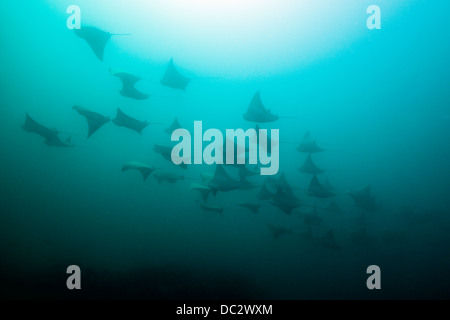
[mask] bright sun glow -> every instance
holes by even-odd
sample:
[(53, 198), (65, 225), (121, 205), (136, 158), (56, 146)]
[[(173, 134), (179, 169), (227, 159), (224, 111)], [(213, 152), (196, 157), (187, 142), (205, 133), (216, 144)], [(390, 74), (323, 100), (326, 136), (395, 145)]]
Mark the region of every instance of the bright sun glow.
[[(232, 76), (238, 73), (265, 74), (284, 71), (306, 64), (315, 62), (322, 57), (345, 46), (359, 34), (365, 31), (366, 11), (369, 1), (353, 0), (178, 0), (143, 0), (113, 1), (99, 0), (95, 1), (81, 0), (77, 2), (82, 11), (84, 23), (96, 25), (112, 32), (132, 33), (133, 37), (123, 44), (141, 58), (150, 57), (155, 61), (165, 61), (172, 56), (184, 64), (200, 65), (204, 72), (215, 68), (218, 72)], [(58, 2), (62, 7), (72, 4), (69, 0)], [(381, 4), (387, 0), (379, 0)]]

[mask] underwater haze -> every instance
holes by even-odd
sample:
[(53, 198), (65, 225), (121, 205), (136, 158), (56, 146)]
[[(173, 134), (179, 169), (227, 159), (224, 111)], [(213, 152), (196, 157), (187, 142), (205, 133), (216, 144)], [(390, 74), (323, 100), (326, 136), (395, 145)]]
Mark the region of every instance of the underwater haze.
[[(243, 1), (233, 0), (31, 1), (0, 1), (1, 22), (0, 178), (0, 299), (68, 298), (173, 299), (450, 299), (450, 238), (450, 52), (448, 15), (450, 4), (443, 2), (368, 0)], [(279, 130), (279, 172), (273, 176), (259, 175), (259, 165), (188, 165), (184, 168), (173, 164), (166, 151), (177, 143), (170, 141), (175, 119), (193, 135), (194, 121), (202, 121), (203, 129), (250, 129), (256, 127)], [(81, 290), (68, 290), (66, 268), (72, 264), (81, 268)], [(381, 10), (381, 30), (367, 28), (368, 6), (377, 4)], [(368, 266), (378, 265), (381, 272), (381, 289), (367, 289)], [(67, 7), (77, 5), (81, 11), (81, 30), (69, 30)], [(266, 122), (261, 118), (275, 116), (279, 118)]]

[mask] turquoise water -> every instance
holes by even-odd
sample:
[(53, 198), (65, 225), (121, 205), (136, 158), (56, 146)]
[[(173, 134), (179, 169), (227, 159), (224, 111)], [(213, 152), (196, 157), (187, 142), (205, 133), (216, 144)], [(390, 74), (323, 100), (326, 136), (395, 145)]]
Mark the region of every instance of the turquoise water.
[[(0, 298), (66, 297), (190, 299), (197, 298), (297, 299), (448, 298), (449, 240), (449, 161), (450, 157), (449, 28), (445, 18), (450, 6), (441, 1), (439, 6), (417, 1), (398, 3), (391, 1), (223, 1), (135, 1), (110, 4), (106, 1), (1, 1), (2, 20), (0, 138), (2, 149), (0, 191)], [(153, 150), (154, 145), (173, 145), (166, 131), (176, 116), (184, 128), (192, 131), (194, 121), (203, 121), (203, 128), (231, 129), (256, 127), (242, 117), (257, 89), (265, 106), (276, 114), (288, 117), (259, 126), (280, 131), (280, 173), (284, 173), (301, 205), (287, 215), (270, 201), (257, 199), (260, 188), (217, 193), (208, 197), (207, 205), (223, 207), (223, 214), (200, 209), (201, 196), (189, 185), (202, 182), (201, 173), (214, 174), (215, 166), (191, 165), (184, 169), (175, 166)], [(342, 212), (325, 211), (331, 200), (306, 195), (312, 175), (298, 172), (307, 155), (295, 149), (308, 130), (324, 151), (312, 156), (315, 163), (327, 171), (317, 177), (323, 182), (327, 177), (335, 188), (335, 201)], [(105, 48), (104, 61), (99, 61), (85, 41), (66, 27), (67, 7), (75, 3), (81, 7), (82, 24), (129, 36), (113, 36)], [(109, 122), (87, 139), (87, 121), (71, 108), (76, 104), (114, 119), (117, 107), (134, 118), (153, 122), (140, 134)], [(62, 140), (70, 136), (73, 148), (47, 147), (42, 137), (22, 130), (26, 113), (43, 125), (63, 131)], [(109, 68), (118, 68), (145, 78), (136, 85), (140, 91), (153, 95), (143, 102), (122, 96), (120, 80), (109, 73)], [(171, 58), (180, 72), (192, 79), (185, 91), (164, 87), (159, 82)], [(348, 192), (369, 184), (378, 208), (368, 211), (356, 206)], [(82, 292), (66, 289), (66, 268), (73, 263), (81, 268)], [(158, 168), (145, 182), (137, 171), (120, 172), (128, 161), (139, 161)], [(382, 16), (382, 30), (368, 30), (366, 7), (378, 3)], [(382, 290), (367, 290), (367, 267), (374, 264), (380, 266)], [(185, 177), (174, 184), (158, 183), (154, 176), (160, 170)], [(339, 250), (324, 246), (323, 236), (332, 229)], [(244, 200), (262, 204), (258, 214), (237, 205)], [(313, 226), (306, 221), (314, 205), (322, 222)], [(268, 225), (291, 230), (276, 238)], [(261, 186), (267, 177), (254, 176), (247, 179)], [(237, 168), (226, 167), (227, 172), (237, 180)], [(314, 240), (300, 236), (311, 227)]]

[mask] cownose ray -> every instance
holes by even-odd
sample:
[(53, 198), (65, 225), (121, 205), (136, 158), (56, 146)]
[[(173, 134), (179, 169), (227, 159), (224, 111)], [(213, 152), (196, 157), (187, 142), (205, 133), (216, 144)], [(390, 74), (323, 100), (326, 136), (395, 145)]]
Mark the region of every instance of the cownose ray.
[(312, 206), (309, 210), (303, 213), (302, 216), (303, 219), (305, 224), (309, 227), (316, 225), (317, 226), (321, 224), (323, 220), (320, 217), (316, 206)]
[(248, 107), (247, 112), (243, 115), (244, 119), (251, 122), (255, 122), (260, 123), (277, 121), (280, 117), (274, 114), (268, 109), (262, 103), (259, 89), (254, 95)]
[(356, 190), (348, 192), (348, 193), (353, 200), (356, 206), (363, 209), (367, 211), (372, 211), (376, 210), (377, 206), (376, 207), (375, 199), (371, 194), (371, 189), (370, 184)]
[(70, 141), (70, 136), (67, 141), (63, 141), (59, 136), (60, 131), (56, 129), (51, 129), (40, 124), (30, 117), (30, 116), (27, 112), (25, 122), (22, 126), (23, 130), (30, 132), (35, 133), (41, 136), (45, 139), (45, 143), (49, 146), (64, 147), (73, 147)]
[(166, 128), (165, 131), (168, 134), (172, 134), (173, 132), (174, 131), (183, 127), (181, 125), (179, 122), (177, 116), (173, 121), (170, 127)]
[(217, 163), (216, 167), (215, 172), (213, 179), (209, 182), (208, 186), (212, 191), (213, 195), (216, 195), (218, 191), (226, 192), (238, 189), (243, 185), (241, 180), (233, 180), (225, 170), (223, 165)]
[(197, 183), (191, 183), (190, 188), (191, 190), (195, 190), (200, 193), (201, 196), (203, 201), (206, 202), (211, 192), (210, 188), (203, 184)]
[(287, 181), (285, 173), (283, 173), (285, 172), (281, 173), (277, 179), (276, 179), (272, 177), (268, 177), (266, 180), (272, 187), (276, 189), (276, 190), (281, 189), (284, 191), (288, 191), (290, 192), (294, 189)]
[(299, 171), (303, 173), (314, 174), (320, 174), (326, 171), (318, 167), (317, 166), (312, 160), (311, 154), (308, 154), (308, 155), (303, 164), (299, 169)]
[(160, 83), (164, 86), (185, 91), (186, 87), (190, 83), (191, 79), (181, 74), (175, 67), (173, 60), (173, 58), (171, 58), (162, 79), (160, 79)]
[(279, 188), (276, 193), (273, 197), (271, 203), (282, 211), (287, 214), (291, 214), (294, 209), (301, 206), (301, 204), (297, 197), (293, 194), (291, 190), (285, 190), (281, 188)]
[(158, 182), (160, 184), (165, 181), (171, 184), (177, 183), (176, 182), (179, 180), (183, 180), (186, 178), (182, 175), (178, 175), (167, 171), (158, 171), (154, 173), (153, 176)]
[(118, 107), (117, 112), (115, 119), (112, 120), (114, 124), (121, 127), (125, 127), (134, 131), (135, 131), (140, 134), (142, 133), (143, 129), (147, 127), (150, 123), (146, 121), (141, 121), (131, 117), (123, 112), (120, 108), (119, 109)]
[(282, 235), (292, 234), (294, 233), (292, 229), (290, 229), (283, 227), (279, 227), (269, 223), (267, 223), (267, 225), (271, 231), (274, 238), (276, 239)]
[(157, 144), (155, 144), (153, 150), (155, 152), (161, 155), (165, 160), (170, 161), (171, 161), (171, 155), (172, 149), (170, 146), (166, 146)]
[(123, 166), (121, 170), (122, 172), (130, 170), (137, 170), (142, 175), (143, 179), (144, 183), (150, 174), (151, 175), (155, 168), (148, 165), (144, 163), (135, 161), (130, 161)]
[(115, 34), (109, 33), (95, 27), (85, 26), (79, 29), (74, 29), (75, 34), (79, 37), (85, 40), (91, 48), (96, 56), (100, 61), (103, 61), (105, 48), (112, 36), (131, 35), (129, 34)]
[(316, 153), (321, 152), (324, 150), (323, 149), (317, 146), (316, 141), (312, 139), (310, 132), (311, 131), (307, 131), (299, 145), (297, 146), (296, 150), (303, 153)]
[(261, 204), (253, 202), (243, 201), (238, 203), (238, 206), (243, 207), (254, 213), (258, 213), (261, 206)]
[(322, 185), (319, 181), (316, 175), (313, 175), (309, 186), (307, 190), (306, 189), (306, 194), (313, 197), (323, 198), (327, 198), (334, 197), (336, 194), (328, 190), (324, 187)]
[[(272, 177), (268, 177), (265, 182), (266, 186), (266, 190), (261, 189), (259, 196), (264, 197), (265, 194), (269, 199), (271, 192), (267, 187), (267, 185), (271, 185), (276, 191), (272, 198), (272, 204), (279, 207), (283, 212), (290, 214), (292, 210), (302, 205), (310, 207), (316, 207), (315, 205), (311, 205), (306, 203), (301, 203), (295, 195), (294, 196), (293, 190), (297, 188), (290, 185), (287, 181), (284, 171), (277, 179)], [(317, 193), (316, 197), (332, 196), (329, 194), (322, 190), (321, 193)], [(306, 191), (307, 195), (309, 191), (317, 191), (316, 188), (312, 189), (311, 188)]]
[(197, 200), (196, 201), (198, 204), (199, 202), (200, 207), (203, 211), (210, 212), (214, 212), (218, 213), (222, 215), (224, 210), (231, 211), (235, 211), (239, 212), (240, 211), (232, 208), (226, 208), (226, 207), (209, 204), (205, 202)]
[(142, 78), (127, 72), (117, 69), (110, 68), (109, 70), (112, 75), (119, 78), (122, 83), (122, 88), (120, 94), (125, 97), (131, 98), (137, 100), (144, 100), (148, 99), (151, 95), (143, 93), (136, 89), (136, 84), (143, 79)]
[(336, 250), (341, 250), (341, 247), (337, 242), (335, 238), (333, 229), (331, 229), (327, 232), (326, 232), (324, 236), (320, 237), (314, 237), (312, 231), (311, 227), (307, 227), (309, 228), (305, 231), (299, 234), (299, 236), (311, 241), (313, 245), (321, 246), (325, 248)]
[(323, 247), (335, 250), (340, 250), (341, 248), (336, 241), (335, 238), (334, 234), (333, 229), (330, 229), (324, 236), (317, 239), (316, 242), (319, 245)]
[(88, 126), (88, 133), (87, 138), (91, 137), (90, 136), (104, 125), (112, 120), (108, 117), (104, 116), (100, 114), (83, 107), (76, 105), (71, 108), (76, 111), (86, 119)]
[[(153, 150), (155, 152), (159, 154), (166, 160), (173, 164), (171, 157), (172, 149), (172, 147), (168, 146), (155, 144)], [(184, 169), (187, 169), (187, 166), (183, 161), (179, 166)]]
[(224, 208), (220, 206), (211, 205), (201, 201), (196, 201), (199, 203), (200, 207), (203, 211), (215, 212), (221, 214), (223, 214)]

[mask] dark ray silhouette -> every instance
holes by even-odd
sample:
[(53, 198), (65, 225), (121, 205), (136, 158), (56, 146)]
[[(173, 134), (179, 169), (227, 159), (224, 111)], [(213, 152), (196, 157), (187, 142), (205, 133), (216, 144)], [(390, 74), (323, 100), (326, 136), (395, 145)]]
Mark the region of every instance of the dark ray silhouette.
[(93, 51), (94, 53), (100, 61), (103, 61), (104, 56), (104, 52), (106, 45), (111, 38), (111, 34), (94, 27), (83, 27), (80, 29), (74, 29), (76, 35), (86, 41)]
[(171, 58), (167, 68), (163, 77), (160, 81), (162, 85), (175, 89), (179, 89), (185, 91), (185, 90), (191, 79), (182, 75), (175, 67), (173, 62), (173, 58)]
[(374, 211), (378, 208), (376, 204), (375, 199), (371, 194), (371, 190), (370, 185), (367, 185), (359, 189), (352, 191), (349, 192), (349, 194), (353, 200), (356, 206), (363, 209), (367, 211)]
[(202, 184), (196, 183), (191, 183), (190, 188), (190, 189), (195, 190), (199, 192), (202, 198), (203, 202), (205, 202), (206, 203), (210, 193), (211, 193), (211, 189), (208, 187)]
[(225, 192), (234, 190), (239, 189), (242, 185), (242, 181), (232, 179), (229, 175), (225, 170), (223, 165), (217, 164), (216, 166), (215, 173), (213, 178), (209, 183), (208, 187), (212, 190), (213, 195), (216, 195), (217, 191), (220, 191)]
[(322, 237), (317, 239), (317, 243), (323, 247), (335, 250), (340, 250), (341, 248), (337, 243), (335, 239), (333, 229), (331, 229)]
[(245, 208), (249, 210), (254, 213), (258, 213), (261, 206), (261, 204), (252, 202), (244, 201), (239, 203), (238, 202), (238, 206), (244, 207)]
[(70, 136), (67, 141), (63, 141), (59, 136), (60, 131), (56, 129), (51, 129), (40, 124), (30, 117), (28, 113), (26, 113), (26, 117), (25, 122), (22, 126), (25, 131), (35, 133), (41, 136), (45, 139), (45, 143), (49, 146), (64, 147), (74, 147), (70, 142)]
[[(171, 156), (172, 151), (172, 147), (168, 146), (161, 145), (155, 144), (153, 150), (155, 152), (159, 154), (166, 160), (173, 164)], [(187, 169), (187, 164), (183, 163), (182, 163), (179, 165), (178, 166), (184, 169)]]
[(129, 170), (137, 170), (142, 175), (144, 182), (145, 182), (149, 175), (151, 175), (155, 168), (143, 163), (134, 161), (133, 161), (126, 163), (122, 168), (122, 172)]
[(294, 209), (298, 207), (300, 207), (301, 204), (297, 197), (289, 190), (284, 190), (281, 188), (279, 188), (276, 193), (272, 199), (272, 204), (277, 207), (285, 213), (287, 214), (291, 214)]
[(103, 61), (104, 55), (104, 51), (107, 44), (111, 38), (113, 36), (130, 35), (128, 34), (113, 34), (99, 29), (94, 27), (87, 26), (80, 29), (74, 29), (75, 34), (79, 37), (85, 40), (89, 46), (90, 46), (94, 53), (100, 61)]
[(88, 126), (88, 133), (87, 138), (88, 138), (95, 132), (102, 127), (102, 126), (111, 121), (111, 119), (100, 114), (92, 111), (80, 106), (77, 105), (72, 108), (85, 118), (87, 122)]
[(317, 226), (321, 224), (323, 220), (322, 219), (319, 215), (316, 207), (314, 206), (307, 211), (308, 212), (303, 213), (302, 217), (304, 221), (305, 224), (309, 227), (313, 226)]
[(182, 128), (181, 124), (179, 123), (178, 118), (175, 118), (174, 121), (173, 121), (171, 126), (165, 129), (165, 132), (169, 134), (171, 134), (177, 129)]
[(253, 97), (248, 107), (247, 112), (243, 116), (246, 121), (261, 123), (266, 122), (272, 122), (278, 120), (280, 116), (271, 114), (270, 109), (266, 109), (261, 100), (260, 91), (257, 91)]
[(200, 205), (200, 206), (203, 211), (214, 212), (221, 214), (223, 214), (224, 209), (223, 207), (211, 205), (204, 202), (198, 201), (197, 201)]
[(301, 142), (297, 147), (297, 151), (305, 153), (316, 153), (321, 152), (324, 150), (323, 149), (317, 146), (316, 141), (312, 139), (309, 131), (308, 131), (303, 138)]
[(115, 119), (113, 119), (113, 123), (119, 126), (128, 128), (141, 134), (143, 129), (147, 127), (150, 123), (146, 121), (141, 121), (133, 118), (129, 116), (124, 113), (118, 107), (117, 112), (117, 114)]
[(277, 179), (272, 177), (268, 177), (266, 180), (267, 183), (276, 190), (281, 189), (284, 191), (292, 192), (293, 188), (294, 189), (287, 181), (285, 173), (283, 173), (285, 172), (281, 173)]
[(311, 155), (309, 153), (303, 164), (299, 169), (300, 172), (311, 174), (320, 174), (326, 171), (316, 166), (312, 160)]
[(309, 196), (311, 196), (321, 198), (325, 198), (334, 197), (336, 194), (324, 188), (317, 178), (317, 176), (313, 174), (309, 187), (306, 192)]
[(122, 89), (119, 93), (123, 96), (137, 100), (147, 100), (150, 95), (141, 92), (134, 87), (142, 78), (134, 75), (130, 73), (115, 69), (110, 69), (110, 73), (114, 76), (119, 78), (122, 83)]
[(287, 228), (275, 226), (269, 223), (267, 225), (271, 231), (274, 238), (276, 239), (282, 235), (292, 234), (294, 233), (292, 229), (287, 229)]

